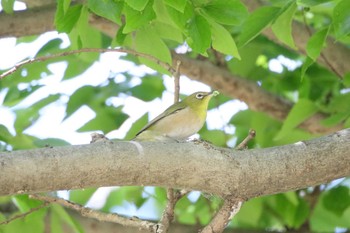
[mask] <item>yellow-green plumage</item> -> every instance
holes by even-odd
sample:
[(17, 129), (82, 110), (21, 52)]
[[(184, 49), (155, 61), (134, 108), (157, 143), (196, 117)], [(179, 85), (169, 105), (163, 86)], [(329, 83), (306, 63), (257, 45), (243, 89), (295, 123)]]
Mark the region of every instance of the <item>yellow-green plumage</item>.
[(161, 114), (151, 121), (143, 128), (136, 134), (136, 139), (141, 140), (162, 140), (167, 137), (175, 139), (184, 139), (194, 134), (199, 131), (202, 127), (206, 119), (207, 108), (209, 101), (213, 95), (217, 95), (219, 93), (215, 91), (216, 92), (198, 92), (194, 93), (186, 98), (182, 101), (174, 104), (168, 108)]

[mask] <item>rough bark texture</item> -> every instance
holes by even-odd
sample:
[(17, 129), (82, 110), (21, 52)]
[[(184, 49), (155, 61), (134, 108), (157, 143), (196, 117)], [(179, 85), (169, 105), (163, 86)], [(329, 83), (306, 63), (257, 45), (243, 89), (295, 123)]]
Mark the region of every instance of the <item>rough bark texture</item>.
[(350, 143), (350, 130), (343, 130), (332, 135), (309, 141), (278, 147), (240, 151), (216, 148), (206, 143), (129, 142), (99, 143), (85, 145), (38, 149), (0, 153), (0, 195), (7, 195), (19, 193), (33, 193), (65, 189), (79, 189), (89, 187), (111, 186), (144, 185), (182, 188), (192, 190), (198, 190), (223, 196), (229, 195), (244, 199), (264, 195), (294, 190), (325, 183), (338, 178), (350, 175)]

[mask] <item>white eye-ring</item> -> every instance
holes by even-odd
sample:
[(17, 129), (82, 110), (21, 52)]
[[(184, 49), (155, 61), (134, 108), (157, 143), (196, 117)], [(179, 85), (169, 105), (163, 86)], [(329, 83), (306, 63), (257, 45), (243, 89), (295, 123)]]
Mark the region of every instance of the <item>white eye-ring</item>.
[(199, 99), (203, 99), (204, 95), (200, 93), (198, 93), (197, 95), (196, 93), (196, 98)]

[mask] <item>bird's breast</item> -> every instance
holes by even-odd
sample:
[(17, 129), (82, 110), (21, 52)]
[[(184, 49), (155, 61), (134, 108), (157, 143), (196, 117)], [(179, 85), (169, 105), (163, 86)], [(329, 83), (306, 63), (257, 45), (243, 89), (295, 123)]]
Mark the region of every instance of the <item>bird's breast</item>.
[(176, 112), (161, 119), (157, 122), (150, 128), (152, 131), (156, 131), (165, 136), (177, 139), (184, 139), (196, 133), (200, 130), (203, 125), (205, 121), (205, 116), (203, 119), (194, 112), (191, 108), (187, 107)]

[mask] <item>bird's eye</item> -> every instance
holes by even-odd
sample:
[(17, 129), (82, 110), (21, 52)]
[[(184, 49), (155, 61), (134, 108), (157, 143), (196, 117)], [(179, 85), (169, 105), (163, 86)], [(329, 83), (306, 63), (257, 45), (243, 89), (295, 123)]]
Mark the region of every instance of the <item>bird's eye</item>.
[(201, 99), (205, 96), (203, 94), (199, 93), (197, 94), (196, 95), (197, 100), (198, 99)]

